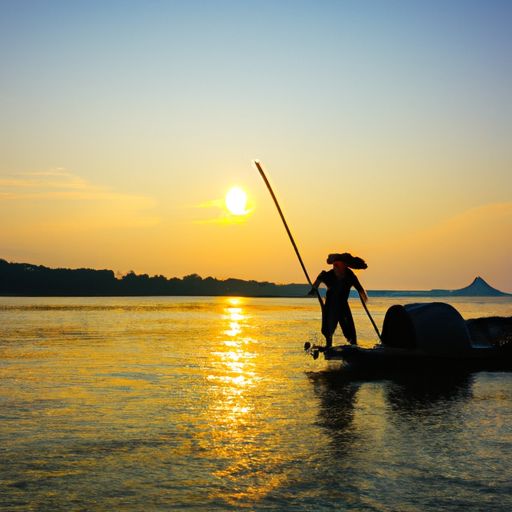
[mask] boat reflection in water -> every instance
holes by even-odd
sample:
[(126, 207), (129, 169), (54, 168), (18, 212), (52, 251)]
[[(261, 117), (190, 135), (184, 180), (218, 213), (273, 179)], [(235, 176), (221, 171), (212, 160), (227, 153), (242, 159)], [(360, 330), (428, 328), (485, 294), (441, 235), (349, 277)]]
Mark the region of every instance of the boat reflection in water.
[[(308, 377), (319, 403), (317, 425), (324, 431), (324, 437), (316, 440), (317, 457), (325, 464), (321, 471), (326, 480), (316, 483), (320, 493), (328, 492), (345, 500), (348, 494), (356, 509), (394, 510), (396, 505), (395, 497), (399, 495), (404, 502), (415, 502), (420, 510), (429, 509), (429, 494), (439, 493), (438, 474), (443, 473), (463, 474), (471, 458), (474, 432), (468, 431), (464, 422), (467, 407), (472, 398), (473, 377), (470, 373), (451, 375), (400, 375), (374, 380), (354, 380), (354, 374), (339, 370), (309, 373)], [(443, 494), (442, 498), (447, 504), (455, 495), (461, 502), (466, 499), (458, 484), (452, 488), (453, 496)], [(451, 444), (455, 436), (460, 446), (457, 460), (452, 459), (454, 448)], [(423, 491), (418, 494), (418, 485)], [(460, 450), (467, 450), (466, 456)]]

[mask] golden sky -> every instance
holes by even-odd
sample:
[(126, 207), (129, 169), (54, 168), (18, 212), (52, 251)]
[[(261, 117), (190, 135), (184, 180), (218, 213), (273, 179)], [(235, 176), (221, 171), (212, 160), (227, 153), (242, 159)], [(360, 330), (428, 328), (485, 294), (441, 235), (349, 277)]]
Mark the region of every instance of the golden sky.
[[(386, 7), (381, 2), (218, 2), (174, 2), (128, 5), (121, 2), (13, 2), (0, 5), (0, 46), (2, 54), (0, 148), (0, 257), (8, 260), (67, 267), (89, 267), (174, 276), (192, 274), (304, 283), (303, 275), (267, 190), (251, 162), (256, 158), (263, 162), (312, 277), (324, 267), (327, 253), (349, 251), (366, 259), (370, 267), (360, 276), (367, 288), (427, 289), (463, 287), (479, 274), (498, 288), (512, 292), (510, 265), (512, 222), (512, 133), (511, 6), (504, 2), (431, 2), (422, 6), (403, 1)], [(248, 192), (248, 215), (231, 216), (223, 204), (226, 192), (235, 184)]]

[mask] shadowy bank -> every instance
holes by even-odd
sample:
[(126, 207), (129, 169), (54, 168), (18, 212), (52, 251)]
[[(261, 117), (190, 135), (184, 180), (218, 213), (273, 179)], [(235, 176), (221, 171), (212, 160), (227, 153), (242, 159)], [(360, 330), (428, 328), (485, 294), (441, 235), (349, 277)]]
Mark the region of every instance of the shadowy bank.
[[(174, 277), (170, 278), (160, 275), (137, 274), (132, 271), (118, 278), (112, 270), (49, 268), (44, 266), (25, 263), (11, 263), (0, 258), (0, 295), (19, 296), (236, 296), (259, 297), (306, 297), (310, 288), (307, 284), (280, 284), (231, 278), (221, 280), (211, 277), (203, 278), (197, 274), (191, 274), (180, 278)], [(469, 286), (455, 290), (438, 289), (425, 291), (419, 290), (410, 291), (402, 290), (367, 290), (370, 297), (481, 297), (489, 297), (512, 296), (492, 287), (480, 277), (476, 277)], [(357, 297), (357, 291), (351, 290), (350, 297)], [(325, 295), (325, 290), (321, 289), (321, 294)]]
[(45, 296), (163, 296), (171, 295), (188, 296), (227, 296), (232, 295), (262, 297), (304, 297), (310, 289), (306, 284), (288, 284), (280, 285), (268, 282), (249, 281), (231, 278), (221, 280), (211, 277), (203, 278), (195, 273), (181, 278), (174, 277), (169, 279), (161, 275), (152, 276), (131, 272), (118, 278), (112, 270), (50, 268), (43, 266), (24, 263), (10, 263), (0, 258), (0, 295)]

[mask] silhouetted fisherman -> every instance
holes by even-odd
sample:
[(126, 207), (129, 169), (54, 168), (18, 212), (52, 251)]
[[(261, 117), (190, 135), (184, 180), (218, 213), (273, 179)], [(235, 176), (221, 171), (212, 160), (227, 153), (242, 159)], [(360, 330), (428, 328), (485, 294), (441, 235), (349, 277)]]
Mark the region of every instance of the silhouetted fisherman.
[(330, 270), (321, 272), (313, 284), (313, 289), (308, 293), (312, 295), (316, 293), (315, 289), (323, 282), (327, 288), (326, 299), (322, 315), (322, 327), (321, 331), (326, 340), (326, 348), (332, 347), (332, 337), (339, 322), (344, 336), (350, 344), (357, 345), (357, 336), (351, 311), (348, 302), (350, 290), (352, 286), (358, 291), (362, 300), (366, 303), (368, 298), (366, 293), (352, 269), (366, 269), (367, 265), (363, 259), (355, 257), (348, 253), (328, 255), (327, 262), (334, 267)]

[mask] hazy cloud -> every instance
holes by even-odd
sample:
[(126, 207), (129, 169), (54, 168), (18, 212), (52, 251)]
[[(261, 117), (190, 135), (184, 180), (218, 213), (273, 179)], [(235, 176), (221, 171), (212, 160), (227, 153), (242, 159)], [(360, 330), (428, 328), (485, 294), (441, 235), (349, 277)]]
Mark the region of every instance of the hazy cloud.
[(97, 229), (117, 227), (129, 227), (153, 225), (160, 221), (150, 210), (155, 207), (155, 201), (148, 196), (129, 194), (114, 191), (106, 187), (93, 184), (79, 176), (61, 168), (49, 170), (15, 174), (0, 178), (0, 209), (13, 214), (18, 211), (18, 215), (10, 215), (18, 221), (14, 224), (24, 224), (24, 227), (44, 225), (46, 229)]

